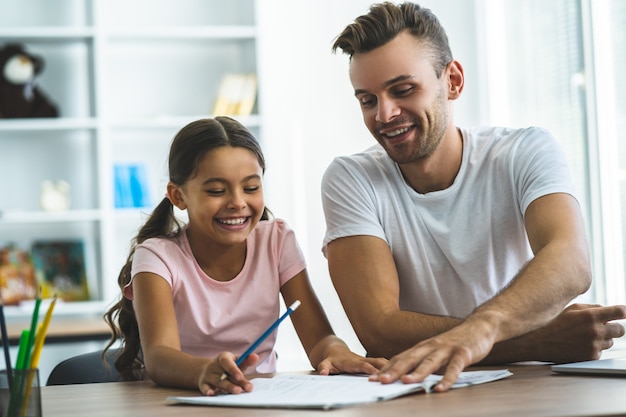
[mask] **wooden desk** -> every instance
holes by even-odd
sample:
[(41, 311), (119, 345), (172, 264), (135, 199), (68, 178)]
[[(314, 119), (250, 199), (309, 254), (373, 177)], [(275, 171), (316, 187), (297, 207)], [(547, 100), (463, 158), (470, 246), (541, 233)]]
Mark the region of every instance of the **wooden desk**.
[(318, 416), (326, 415), (334, 417), (357, 416), (435, 416), (460, 416), (477, 417), (528, 416), (537, 417), (560, 416), (593, 416), (626, 415), (626, 378), (560, 375), (552, 372), (548, 365), (529, 365), (508, 366), (514, 375), (506, 379), (481, 385), (453, 390), (445, 393), (417, 394), (384, 402), (329, 411), (309, 410), (226, 408), (178, 405), (166, 405), (164, 399), (171, 395), (196, 395), (196, 391), (164, 388), (149, 382), (131, 382), (42, 387), (43, 414), (47, 417), (66, 417), (72, 415), (96, 417), (164, 417), (183, 416), (188, 417), (214, 415), (238, 417), (259, 416)]

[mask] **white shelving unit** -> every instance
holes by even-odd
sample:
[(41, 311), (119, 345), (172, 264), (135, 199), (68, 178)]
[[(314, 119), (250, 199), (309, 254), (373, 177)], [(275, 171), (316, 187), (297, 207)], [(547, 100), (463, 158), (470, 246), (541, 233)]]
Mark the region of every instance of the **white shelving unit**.
[[(0, 44), (21, 43), (31, 52), (44, 58), (46, 65), (37, 85), (59, 106), (60, 117), (52, 119), (0, 119), (0, 220), (0, 247), (10, 243), (27, 250), (35, 240), (77, 238), (85, 243), (87, 272), (91, 298), (88, 302), (60, 304), (54, 314), (101, 314), (118, 295), (117, 275), (126, 258), (131, 240), (146, 215), (162, 198), (167, 180), (167, 154), (172, 137), (184, 125), (193, 120), (210, 115), (223, 76), (228, 72), (257, 73), (256, 0), (54, 0), (0, 0)], [(149, 180), (147, 190), (151, 205), (138, 209), (115, 209), (113, 167), (119, 163), (138, 163), (146, 168)], [(67, 181), (71, 187), (71, 209), (57, 213), (43, 211), (39, 203), (41, 184), (46, 179)], [(255, 105), (253, 115), (239, 119), (260, 138), (261, 117)], [(26, 314), (22, 308), (5, 308), (8, 317), (21, 317)]]

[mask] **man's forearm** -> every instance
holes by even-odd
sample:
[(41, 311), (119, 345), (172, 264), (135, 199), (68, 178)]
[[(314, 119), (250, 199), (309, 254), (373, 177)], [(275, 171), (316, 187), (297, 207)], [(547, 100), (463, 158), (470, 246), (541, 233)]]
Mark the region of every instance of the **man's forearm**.
[(451, 329), (462, 322), (458, 319), (449, 317), (430, 315), (406, 311), (397, 311), (380, 320), (376, 323), (372, 323), (368, 326), (355, 326), (356, 333), (369, 356), (389, 358), (415, 345), (422, 341)]

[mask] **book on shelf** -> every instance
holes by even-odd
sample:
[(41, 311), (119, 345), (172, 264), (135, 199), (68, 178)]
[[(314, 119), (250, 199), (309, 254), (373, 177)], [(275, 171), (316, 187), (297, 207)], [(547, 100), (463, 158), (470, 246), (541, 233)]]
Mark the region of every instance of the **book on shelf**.
[(216, 116), (223, 115), (246, 116), (251, 114), (256, 101), (257, 91), (257, 78), (255, 73), (228, 73), (223, 76), (220, 84), (217, 97), (214, 104), (212, 114)]
[(56, 295), (61, 299), (67, 301), (82, 301), (90, 299), (86, 274), (84, 246), (82, 240), (51, 240), (49, 241), (37, 241), (32, 244), (31, 252), (38, 283), (41, 288), (43, 298), (48, 298)]
[(129, 163), (116, 163), (114, 166), (114, 199), (116, 208), (136, 208), (151, 207), (151, 201), (149, 197), (148, 177), (146, 165), (138, 163), (137, 164)]
[(25, 300), (31, 300), (35, 298), (37, 291), (37, 282), (35, 270), (33, 263), (27, 250), (22, 250), (11, 245), (0, 248), (0, 296), (4, 305), (16, 305)]

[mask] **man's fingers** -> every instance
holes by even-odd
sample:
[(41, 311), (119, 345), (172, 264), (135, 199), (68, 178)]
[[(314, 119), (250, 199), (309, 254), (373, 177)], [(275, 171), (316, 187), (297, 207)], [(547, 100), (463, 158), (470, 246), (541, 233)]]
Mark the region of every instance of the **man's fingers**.
[(624, 336), (625, 332), (624, 326), (618, 323), (610, 323), (606, 324), (606, 326), (607, 331), (606, 331), (608, 339), (609, 338), (619, 338), (623, 336)]
[(455, 355), (451, 360), (446, 368), (444, 375), (442, 379), (435, 387), (435, 391), (439, 392), (443, 392), (449, 390), (452, 386), (458, 379), (465, 367), (469, 365), (461, 355)]
[(401, 378), (403, 382), (410, 383), (422, 381), (427, 376), (439, 369), (447, 363), (448, 358), (444, 351), (432, 350), (425, 350), (417, 348), (403, 353), (392, 358), (387, 365), (382, 368), (377, 374), (377, 378), (373, 378), (383, 383), (391, 383)]
[(399, 379), (403, 375), (409, 372), (413, 369), (413, 361), (406, 358), (403, 359), (401, 354), (398, 356), (394, 357), (382, 368), (376, 373), (370, 377), (370, 380), (375, 381), (379, 381), (382, 383), (391, 383)]
[(626, 306), (622, 305), (616, 305), (612, 306), (599, 307), (599, 311), (600, 319), (605, 322), (616, 320), (625, 319), (626, 317)]
[(594, 304), (574, 304), (565, 309), (565, 312), (569, 312), (579, 314), (587, 314), (595, 320), (605, 323), (610, 321), (626, 319), (626, 306), (622, 305), (617, 305), (605, 306)]
[(401, 378), (402, 382), (409, 383), (421, 382), (428, 376), (445, 367), (448, 363), (450, 359), (447, 354), (440, 352), (433, 352), (422, 360), (413, 370), (408, 372), (403, 376)]

